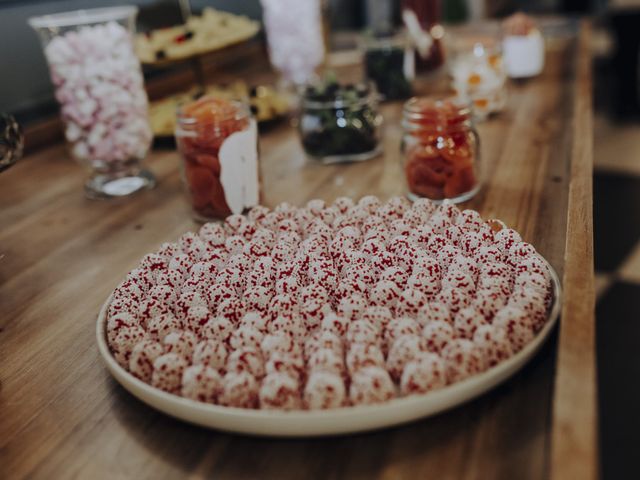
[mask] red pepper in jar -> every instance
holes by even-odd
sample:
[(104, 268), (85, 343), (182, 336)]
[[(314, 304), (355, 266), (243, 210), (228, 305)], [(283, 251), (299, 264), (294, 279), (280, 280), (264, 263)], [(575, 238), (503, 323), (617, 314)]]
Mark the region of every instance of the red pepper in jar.
[(478, 188), (477, 169), (478, 152), (476, 134), (472, 126), (469, 109), (465, 106), (456, 105), (452, 100), (435, 100), (424, 98), (414, 98), (407, 102), (403, 112), (405, 167), (408, 188), (412, 196), (425, 197), (435, 200), (451, 199), (455, 201), (462, 201), (473, 195)]
[(184, 175), (193, 208), (199, 218), (203, 219), (224, 218), (232, 213), (225, 197), (225, 192), (221, 179), (221, 171), (220, 150), (223, 143), (233, 133), (243, 131), (249, 128), (250, 115), (246, 107), (235, 102), (209, 96), (205, 96), (192, 103), (183, 106), (179, 113), (176, 137), (179, 148), (184, 158)]

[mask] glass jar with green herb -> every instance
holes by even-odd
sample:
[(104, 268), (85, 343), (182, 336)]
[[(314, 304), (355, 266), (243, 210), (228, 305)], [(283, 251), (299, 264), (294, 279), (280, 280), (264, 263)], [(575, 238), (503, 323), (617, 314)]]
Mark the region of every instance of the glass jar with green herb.
[(382, 117), (378, 111), (378, 95), (373, 85), (361, 84), (350, 84), (342, 85), (332, 80), (308, 86), (303, 90), (300, 107), (299, 130), (303, 147), (308, 156), (326, 163), (333, 163), (359, 161), (370, 159), (381, 153), (380, 136)]

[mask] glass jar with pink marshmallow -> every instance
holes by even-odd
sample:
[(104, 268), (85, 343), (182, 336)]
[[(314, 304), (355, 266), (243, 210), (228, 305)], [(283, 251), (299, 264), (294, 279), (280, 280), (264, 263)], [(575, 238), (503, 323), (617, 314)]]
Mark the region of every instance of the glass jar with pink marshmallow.
[(31, 18), (28, 23), (39, 33), (49, 66), (56, 97), (61, 106), (61, 113), (65, 126), (65, 135), (70, 144), (73, 157), (89, 169), (89, 177), (84, 185), (88, 196), (94, 198), (122, 197), (155, 185), (154, 177), (141, 166), (153, 139), (148, 119), (148, 103), (140, 63), (134, 51), (133, 40), (137, 7), (116, 7), (75, 11)]

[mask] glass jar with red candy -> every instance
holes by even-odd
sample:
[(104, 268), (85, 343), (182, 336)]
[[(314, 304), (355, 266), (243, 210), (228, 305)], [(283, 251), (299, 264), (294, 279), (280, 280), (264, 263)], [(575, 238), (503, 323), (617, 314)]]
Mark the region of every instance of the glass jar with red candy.
[(259, 185), (257, 155), (257, 127), (248, 107), (242, 103), (208, 95), (180, 107), (175, 134), (178, 147), (183, 157), (183, 176), (195, 216), (198, 220), (205, 221), (224, 218), (233, 213), (239, 213), (259, 203)]
[(423, 97), (411, 99), (405, 103), (403, 111), (403, 125), (404, 133), (402, 145), (404, 168), (408, 189), (408, 195), (412, 200), (423, 197), (436, 201), (448, 199), (454, 202), (461, 202), (471, 198), (480, 188), (479, 175), (479, 141), (477, 133), (473, 126), (469, 106), (458, 103), (454, 97), (434, 98)]

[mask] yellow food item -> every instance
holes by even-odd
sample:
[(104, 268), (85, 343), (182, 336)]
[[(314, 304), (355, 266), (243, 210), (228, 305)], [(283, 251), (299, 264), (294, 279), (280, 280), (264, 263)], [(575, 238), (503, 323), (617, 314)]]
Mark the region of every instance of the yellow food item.
[(473, 101), (473, 103), (476, 107), (481, 108), (485, 108), (488, 106), (489, 102), (489, 100), (485, 98), (478, 98)]
[[(245, 82), (237, 81), (225, 87), (212, 85), (206, 88), (206, 93), (220, 98), (245, 101), (250, 105), (255, 117), (258, 122), (265, 122), (279, 118), (287, 114), (289, 110), (289, 103), (286, 97), (277, 92), (273, 87), (262, 85), (250, 90)], [(185, 92), (152, 102), (149, 109), (150, 122), (154, 136), (172, 136), (175, 130), (176, 118), (176, 111), (179, 105), (192, 101), (198, 96), (198, 90), (194, 88)]]
[(469, 85), (478, 85), (482, 82), (482, 78), (479, 74), (475, 73), (471, 73), (473, 74), (470, 74), (467, 81), (468, 81)]
[(500, 69), (502, 65), (502, 56), (497, 54), (493, 54), (488, 56), (488, 62), (491, 67), (495, 69)]
[(260, 29), (259, 23), (246, 17), (220, 11), (206, 7), (201, 16), (191, 16), (185, 24), (137, 35), (135, 41), (137, 54), (142, 62), (152, 64), (173, 60), (177, 60), (219, 49), (248, 39), (255, 35)]

